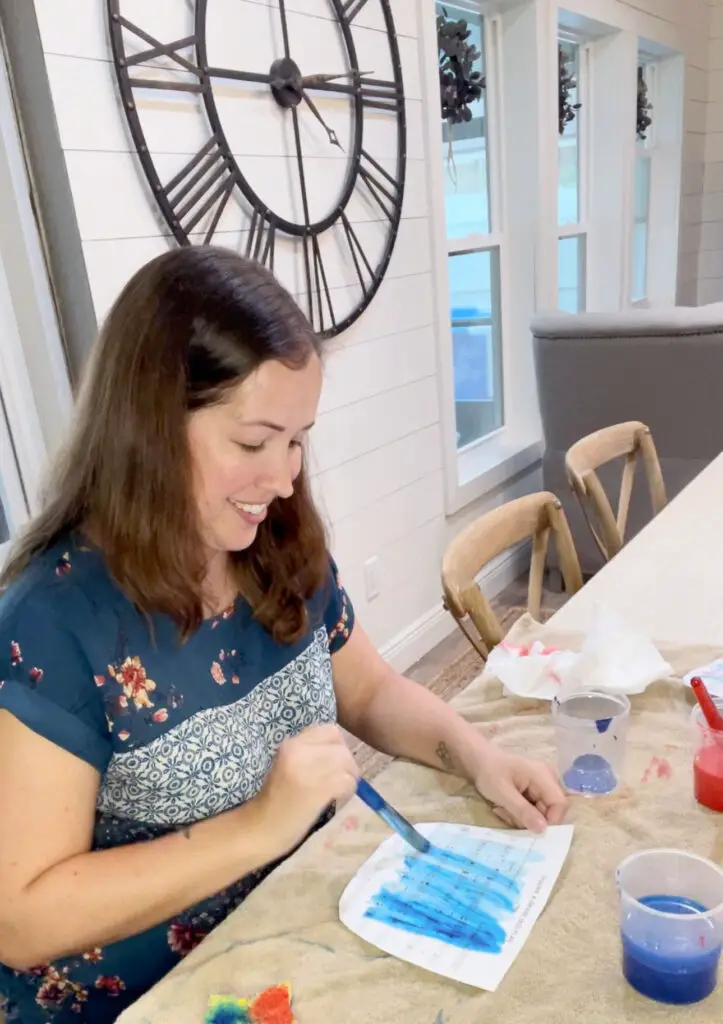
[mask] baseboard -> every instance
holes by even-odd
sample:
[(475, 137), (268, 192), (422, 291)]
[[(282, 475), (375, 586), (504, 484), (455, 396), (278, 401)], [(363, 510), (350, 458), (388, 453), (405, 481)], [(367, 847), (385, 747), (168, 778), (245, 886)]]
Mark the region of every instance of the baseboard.
[[(440, 600), (439, 605), (428, 611), (381, 648), (381, 654), (397, 671), (404, 672), (452, 633), (457, 627), (453, 618), (443, 607)], [(526, 542), (507, 551), (487, 565), (477, 579), (487, 598), (493, 598), (516, 580), (529, 565), (530, 545)]]

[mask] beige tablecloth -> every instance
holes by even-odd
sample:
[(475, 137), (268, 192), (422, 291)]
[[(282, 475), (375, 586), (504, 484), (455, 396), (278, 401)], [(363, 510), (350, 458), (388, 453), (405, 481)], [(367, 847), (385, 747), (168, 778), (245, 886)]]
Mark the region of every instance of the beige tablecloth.
[[(614, 868), (625, 855), (646, 847), (662, 845), (690, 849), (719, 863), (723, 862), (723, 818), (697, 807), (692, 794), (689, 695), (677, 681), (662, 681), (633, 699), (625, 787), (611, 797), (574, 800), (568, 820), (577, 826), (570, 855), (550, 901), (523, 950), (496, 993), (486, 993), (444, 979), (383, 954), (345, 929), (338, 921), (338, 901), (348, 881), (386, 834), (385, 826), (356, 799), (271, 877), (173, 972), (120, 1018), (123, 1024), (201, 1024), (211, 992), (250, 996), (279, 981), (290, 980), (299, 1024), (514, 1024), (539, 1022), (601, 1024), (628, 1021), (684, 1022), (690, 1024), (723, 1020), (723, 983), (710, 999), (692, 1008), (668, 1008), (639, 997), (621, 977)], [(412, 820), (461, 822), (489, 826), (498, 824), (485, 804), (460, 779), (397, 761), (376, 779), (379, 789)], [(538, 757), (553, 759), (549, 705), (501, 697), (498, 683), (483, 686), (478, 679), (454, 703), (465, 716), (505, 746)], [(559, 646), (577, 646), (576, 637), (555, 635), (525, 618), (510, 639), (540, 637)], [(709, 649), (662, 651), (680, 674), (717, 653)]]

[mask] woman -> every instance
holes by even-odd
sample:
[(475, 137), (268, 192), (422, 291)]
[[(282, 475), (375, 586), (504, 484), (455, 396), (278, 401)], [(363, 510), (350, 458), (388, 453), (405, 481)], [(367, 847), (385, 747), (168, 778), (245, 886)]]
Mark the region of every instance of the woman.
[(297, 306), (267, 271), (226, 250), (196, 246), (167, 253), (138, 272), (115, 303), (91, 361), (71, 437), (44, 505), (6, 565), (0, 609), (0, 956), (0, 985), (8, 1015), (25, 1023), (110, 1022), (185, 955), (355, 789), (357, 770), (336, 722), (380, 750), (467, 775), (507, 823), (540, 829), (564, 816), (564, 797), (547, 768), (495, 749), (435, 696), (399, 675), (383, 662), (358, 624), (326, 549), (324, 531), (311, 499), (302, 460), (306, 438), (314, 422), (321, 387), (320, 344)]

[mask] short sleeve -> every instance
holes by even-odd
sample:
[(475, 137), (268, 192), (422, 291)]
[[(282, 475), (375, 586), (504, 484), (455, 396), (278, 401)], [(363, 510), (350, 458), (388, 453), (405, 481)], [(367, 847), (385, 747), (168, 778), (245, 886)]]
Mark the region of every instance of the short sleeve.
[(110, 759), (112, 747), (102, 702), (89, 661), (76, 632), (62, 621), (58, 604), (64, 599), (61, 591), (42, 597), (21, 599), (13, 608), (0, 610), (0, 709), (6, 710), (33, 731), (104, 772)]
[(329, 649), (332, 654), (341, 649), (349, 638), (354, 627), (354, 611), (350, 600), (340, 580), (338, 569), (334, 560), (330, 558), (330, 573), (324, 617), (325, 626), (327, 631), (329, 642)]

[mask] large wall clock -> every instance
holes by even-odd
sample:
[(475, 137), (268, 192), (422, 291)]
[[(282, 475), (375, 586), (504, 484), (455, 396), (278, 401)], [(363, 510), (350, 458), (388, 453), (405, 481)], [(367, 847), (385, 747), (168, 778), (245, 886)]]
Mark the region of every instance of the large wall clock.
[(323, 336), (337, 335), (355, 321), (373, 299), (388, 268), (399, 227), (405, 182), (406, 126), (402, 71), (390, 0), (274, 0), (270, 4), (240, 0), (107, 0), (111, 46), (121, 100), (134, 146), (158, 212), (178, 244), (212, 243), (232, 246), (270, 267), (303, 307), (316, 330)]

